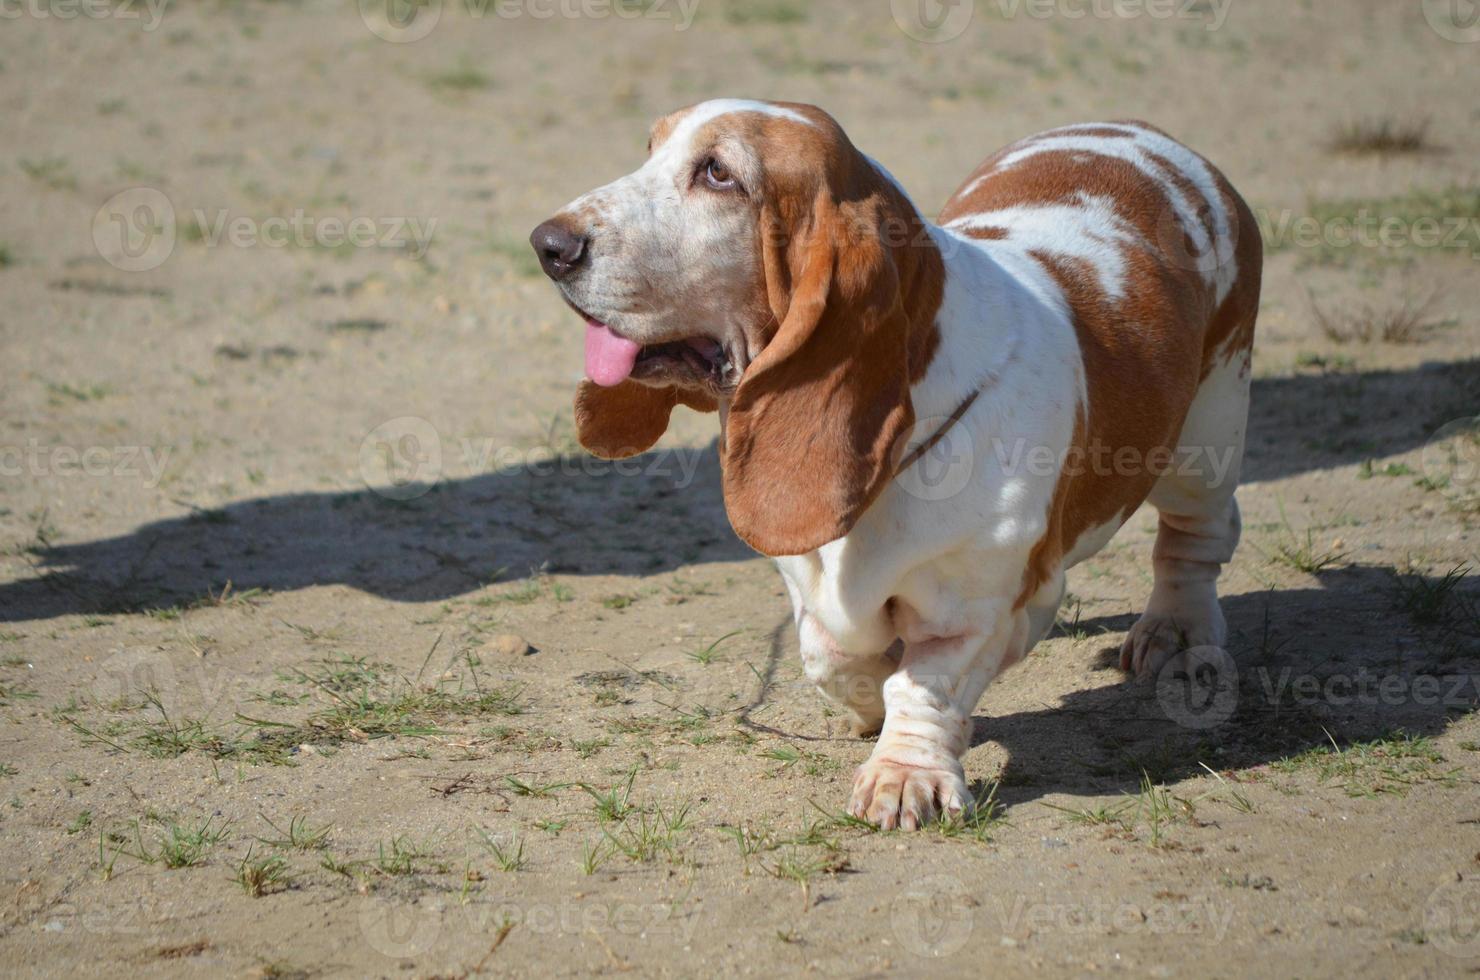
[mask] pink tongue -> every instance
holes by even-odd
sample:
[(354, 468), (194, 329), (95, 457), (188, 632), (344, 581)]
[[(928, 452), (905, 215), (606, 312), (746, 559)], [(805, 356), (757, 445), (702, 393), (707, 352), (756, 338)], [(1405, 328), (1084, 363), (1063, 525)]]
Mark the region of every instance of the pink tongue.
[(631, 374), (640, 350), (640, 344), (615, 335), (606, 325), (588, 319), (585, 340), (585, 369), (587, 377), (598, 385), (609, 387), (619, 384)]

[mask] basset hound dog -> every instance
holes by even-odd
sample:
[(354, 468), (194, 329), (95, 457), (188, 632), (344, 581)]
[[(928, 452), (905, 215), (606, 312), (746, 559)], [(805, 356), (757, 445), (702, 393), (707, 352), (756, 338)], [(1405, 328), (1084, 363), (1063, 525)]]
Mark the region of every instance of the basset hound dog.
[(972, 805), (960, 758), (970, 743), (971, 713), (988, 684), (1048, 633), (1065, 590), (1065, 570), (1098, 551), (1144, 501), (1159, 511), (1151, 599), (1121, 648), (1121, 668), (1151, 676), (1188, 649), (1223, 645), (1227, 629), (1214, 587), (1241, 534), (1235, 492), (1244, 442), (1262, 251), (1251, 211), (1216, 168), (1160, 130), (1140, 122), (1093, 123), (1053, 129), (1003, 148), (969, 176), (932, 224), (884, 167), (853, 146), (833, 117), (810, 105), (724, 99), (695, 104), (656, 121), (642, 167), (569, 203), (530, 236), (543, 268), (585, 323), (585, 375), (574, 398), (580, 442), (595, 455), (616, 459), (647, 451), (664, 432), (676, 405), (719, 414), (724, 503), (736, 534), (777, 563), (791, 597), (806, 675), (848, 714), (855, 733), (879, 736), (854, 778), (849, 811), (882, 827), (912, 829)]

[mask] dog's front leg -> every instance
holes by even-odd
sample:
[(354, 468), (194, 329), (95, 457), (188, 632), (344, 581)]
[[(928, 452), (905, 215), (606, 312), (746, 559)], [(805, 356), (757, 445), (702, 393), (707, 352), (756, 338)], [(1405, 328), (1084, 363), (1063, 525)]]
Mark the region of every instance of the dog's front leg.
[(905, 648), (899, 667), (883, 684), (885, 720), (874, 751), (856, 773), (848, 812), (886, 829), (916, 830), (942, 814), (960, 814), (972, 803), (960, 758), (970, 744), (972, 711), (988, 684), (1007, 666), (1021, 658), (1030, 632), (1026, 611), (1005, 609), (989, 618), (991, 629), (934, 636), (916, 626), (904, 632)]

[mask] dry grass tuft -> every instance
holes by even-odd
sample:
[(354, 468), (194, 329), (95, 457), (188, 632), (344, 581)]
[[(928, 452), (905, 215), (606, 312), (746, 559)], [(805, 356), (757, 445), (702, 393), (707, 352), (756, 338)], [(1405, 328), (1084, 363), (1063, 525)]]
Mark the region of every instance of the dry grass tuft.
[(1404, 295), (1395, 305), (1382, 307), (1366, 304), (1356, 307), (1325, 309), (1310, 295), (1310, 304), (1313, 318), (1322, 334), (1336, 344), (1359, 343), (1415, 344), (1425, 341), (1438, 325), (1431, 316), (1438, 299), (1437, 293), (1431, 293), (1421, 299)]
[(1400, 120), (1388, 117), (1352, 121), (1339, 125), (1329, 141), (1329, 149), (1335, 153), (1360, 156), (1385, 156), (1418, 154), (1435, 151), (1437, 147), (1428, 140), (1431, 121), (1427, 118)]

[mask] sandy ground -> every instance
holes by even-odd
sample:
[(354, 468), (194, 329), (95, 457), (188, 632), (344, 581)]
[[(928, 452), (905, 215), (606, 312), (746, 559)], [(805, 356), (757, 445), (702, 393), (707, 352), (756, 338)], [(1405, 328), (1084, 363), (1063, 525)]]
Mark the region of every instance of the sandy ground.
[[(686, 30), (675, 1), (633, 19), (533, 15), (549, 6), (444, 3), (397, 29), (370, 4), (210, 2), (87, 8), (37, 0), (6, 7), (0, 51), (0, 966), (9, 975), (229, 973), (266, 976), (823, 973), (1452, 976), (1480, 969), (1480, 600), (1474, 471), (1425, 445), (1439, 428), (1480, 410), (1477, 182), (1480, 46), (1446, 3), (1258, 0), (1127, 7), (980, 2), (955, 38), (923, 41), (905, 3), (758, 4), (701, 2)], [(965, 768), (989, 806), (970, 824), (910, 835), (870, 833), (840, 818), (852, 767), (868, 755), (801, 677), (780, 578), (731, 535), (718, 495), (711, 419), (686, 416), (634, 472), (616, 473), (574, 452), (569, 400), (580, 369), (579, 328), (524, 253), (527, 229), (568, 199), (637, 165), (651, 117), (713, 94), (820, 103), (931, 209), (995, 146), (1050, 125), (1097, 118), (1145, 117), (1209, 155), (1270, 222), (1241, 549), (1222, 584), (1240, 686), (1212, 718), (1126, 682), (1112, 655), (1147, 595), (1152, 515), (1139, 513), (1106, 551), (1075, 571), (1061, 629), (985, 695)], [(1365, 213), (1400, 222), (1388, 247), (1293, 239), (1283, 221)], [(1343, 124), (1431, 121), (1417, 152), (1341, 153), (1332, 144)], [(1350, 338), (1405, 303), (1417, 326)], [(1449, 245), (1417, 242), (1424, 216), (1456, 230)]]

